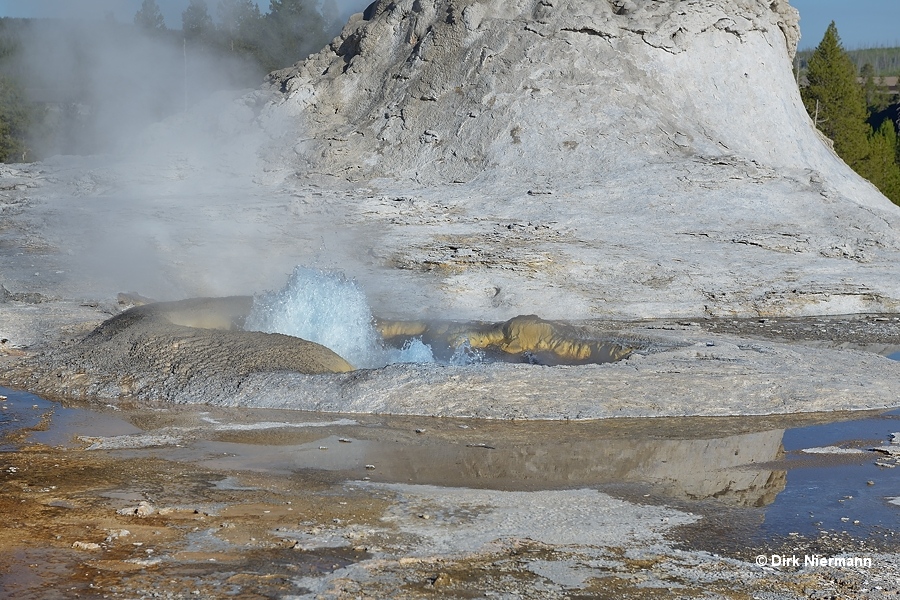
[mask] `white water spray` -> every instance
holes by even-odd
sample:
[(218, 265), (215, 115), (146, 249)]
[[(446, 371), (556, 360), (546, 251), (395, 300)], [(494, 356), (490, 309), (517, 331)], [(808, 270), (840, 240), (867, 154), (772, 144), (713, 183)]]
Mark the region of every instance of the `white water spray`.
[(329, 348), (358, 368), (375, 368), (398, 362), (435, 362), (431, 348), (417, 339), (411, 340), (401, 349), (385, 348), (380, 336), (375, 328), (373, 315), (363, 291), (355, 281), (338, 272), (317, 270), (298, 266), (294, 270), (285, 287), (278, 292), (268, 292), (255, 298), (251, 311), (245, 322), (245, 330), (287, 334), (318, 343)]

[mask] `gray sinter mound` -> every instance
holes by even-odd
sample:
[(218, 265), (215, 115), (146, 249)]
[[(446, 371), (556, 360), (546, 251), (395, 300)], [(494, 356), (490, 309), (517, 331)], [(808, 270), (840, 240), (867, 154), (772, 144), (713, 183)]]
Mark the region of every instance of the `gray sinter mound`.
[(637, 416), (760, 414), (891, 407), (900, 391), (900, 363), (866, 352), (831, 350), (743, 340), (704, 332), (692, 326), (666, 326), (667, 332), (645, 327), (617, 333), (617, 337), (641, 340), (644, 349), (617, 363), (571, 367), (547, 367), (501, 363), (461, 366), (397, 364), (382, 368), (345, 372), (351, 367), (327, 348), (289, 336), (234, 330), (249, 310), (249, 296), (219, 299), (197, 299), (138, 307), (114, 316), (77, 343), (53, 349), (12, 365), (0, 364), (0, 379), (48, 396), (103, 399), (127, 396), (143, 399), (228, 406), (256, 406), (338, 412), (363, 412), (496, 418), (591, 418)]

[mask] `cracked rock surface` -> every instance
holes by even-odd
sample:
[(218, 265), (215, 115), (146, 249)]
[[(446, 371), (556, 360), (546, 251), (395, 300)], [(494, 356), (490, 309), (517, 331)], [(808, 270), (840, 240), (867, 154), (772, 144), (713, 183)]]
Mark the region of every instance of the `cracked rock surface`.
[(834, 314), (895, 311), (900, 293), (894, 275), (898, 248), (897, 209), (835, 157), (809, 122), (793, 79), (791, 62), (798, 38), (797, 13), (787, 2), (712, 0), (697, 2), (535, 0), (503, 1), (378, 1), (351, 21), (329, 47), (305, 61), (270, 76), (271, 88), (281, 94), (261, 112), (260, 123), (273, 127), (289, 118), (301, 133), (278, 145), (271, 158), (285, 169), (355, 182), (358, 191), (347, 221), (373, 238), (368, 263), (421, 283), (423, 311), (445, 307), (471, 318), (539, 311), (551, 318), (613, 316)]

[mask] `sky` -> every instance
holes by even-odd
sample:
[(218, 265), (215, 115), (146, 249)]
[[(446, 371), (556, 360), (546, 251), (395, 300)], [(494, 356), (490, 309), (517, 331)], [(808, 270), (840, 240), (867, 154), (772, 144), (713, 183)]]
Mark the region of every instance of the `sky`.
[(819, 44), (830, 22), (835, 22), (844, 47), (848, 49), (878, 46), (893, 46), (900, 47), (900, 0), (790, 0), (791, 5), (800, 11), (801, 19), (800, 23), (802, 37), (800, 43), (800, 49), (814, 48)]
[[(875, 46), (900, 46), (900, 0), (791, 0), (791, 4), (800, 10), (802, 35), (800, 49), (813, 48), (820, 42), (829, 23), (835, 21), (845, 48), (850, 49)], [(78, 15), (83, 17), (101, 19), (111, 12), (119, 21), (130, 22), (140, 6), (142, 0), (0, 0), (0, 17), (66, 17)], [(167, 27), (179, 29), (181, 25), (181, 15), (189, 0), (157, 0), (166, 20)], [(339, 7), (348, 12), (361, 10), (371, 0), (338, 0)], [(207, 0), (211, 14), (215, 15), (216, 0)], [(268, 0), (257, 0), (264, 13), (268, 8)]]

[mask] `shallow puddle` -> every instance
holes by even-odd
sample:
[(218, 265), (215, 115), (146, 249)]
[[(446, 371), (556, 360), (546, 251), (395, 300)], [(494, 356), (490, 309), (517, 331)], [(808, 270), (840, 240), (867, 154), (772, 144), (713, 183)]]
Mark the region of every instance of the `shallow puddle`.
[(35, 395), (0, 387), (0, 402), (0, 452), (14, 451), (25, 441), (53, 446), (65, 445), (71, 442), (76, 432), (93, 431), (97, 435), (112, 436), (139, 433), (140, 429), (116, 415), (113, 408), (109, 407), (104, 411), (67, 407)]
[[(834, 424), (810, 426), (787, 430), (782, 438), (786, 454), (787, 486), (766, 509), (763, 535), (781, 535), (795, 533), (809, 536), (821, 531), (846, 532), (855, 537), (882, 536), (888, 531), (897, 531), (900, 521), (900, 463), (897, 459), (870, 449), (895, 446), (900, 457), (900, 445), (889, 443), (893, 434), (900, 432), (900, 411), (895, 410), (877, 416)], [(809, 454), (805, 449), (828, 446), (861, 452), (841, 454)]]
[[(689, 509), (702, 505), (706, 513), (718, 506), (752, 525), (752, 537), (761, 542), (794, 534), (809, 536), (832, 530), (863, 539), (882, 535), (900, 524), (900, 471), (898, 457), (872, 452), (872, 448), (891, 445), (891, 434), (900, 431), (900, 412), (785, 415), (764, 417), (623, 419), (582, 422), (508, 422), (461, 419), (312, 414), (295, 411), (218, 409), (209, 407), (66, 407), (29, 394), (0, 388), (7, 399), (0, 403), (0, 448), (9, 453), (24, 444), (95, 449), (127, 458), (150, 457), (223, 471), (254, 472), (287, 477), (300, 472), (318, 472), (331, 482), (362, 480), (504, 490), (536, 490), (594, 487), (638, 501), (657, 502), (674, 501)], [(813, 454), (803, 450), (823, 447), (839, 448)], [(704, 545), (719, 547), (716, 539), (706, 539)], [(715, 537), (713, 527), (703, 533)], [(721, 547), (734, 544), (723, 538)], [(732, 537), (727, 527), (720, 535)]]

